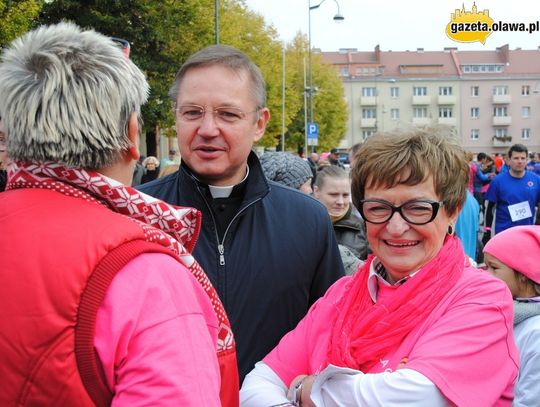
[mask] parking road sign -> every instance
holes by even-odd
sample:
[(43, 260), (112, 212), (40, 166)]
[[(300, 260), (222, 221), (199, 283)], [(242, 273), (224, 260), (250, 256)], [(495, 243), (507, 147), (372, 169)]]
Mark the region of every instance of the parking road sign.
[(317, 146), (318, 144), (318, 124), (314, 123), (308, 123), (307, 134), (307, 144), (310, 146)]
[(308, 123), (308, 130), (307, 135), (308, 139), (311, 138), (318, 138), (318, 124), (314, 123)]

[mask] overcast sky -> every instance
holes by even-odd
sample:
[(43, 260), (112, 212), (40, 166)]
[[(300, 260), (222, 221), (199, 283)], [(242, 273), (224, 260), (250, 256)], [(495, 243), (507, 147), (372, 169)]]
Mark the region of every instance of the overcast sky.
[[(342, 23), (334, 23), (333, 18), (337, 11), (336, 0), (324, 0), (323, 4), (317, 9), (311, 11), (311, 35), (313, 47), (320, 48), (324, 51), (336, 51), (340, 48), (356, 48), (360, 51), (371, 51), (378, 43), (383, 51), (402, 51), (423, 48), (427, 50), (441, 50), (445, 47), (457, 47), (461, 50), (491, 50), (508, 43), (510, 48), (537, 49), (540, 45), (540, 32), (528, 33), (495, 32), (488, 36), (484, 46), (480, 42), (468, 43), (455, 42), (446, 36), (445, 28), (454, 9), (464, 6), (467, 11), (471, 10), (474, 1), (468, 0), (451, 1), (447, 0), (338, 0), (341, 14), (346, 18)], [(275, 27), (283, 41), (290, 41), (298, 31), (308, 34), (308, 0), (246, 0), (247, 7), (265, 17), (266, 21)], [(477, 0), (476, 5), (479, 12), (487, 8), (492, 20), (513, 23), (529, 23), (540, 20), (540, 0)], [(321, 0), (311, 0), (311, 5), (319, 4)]]

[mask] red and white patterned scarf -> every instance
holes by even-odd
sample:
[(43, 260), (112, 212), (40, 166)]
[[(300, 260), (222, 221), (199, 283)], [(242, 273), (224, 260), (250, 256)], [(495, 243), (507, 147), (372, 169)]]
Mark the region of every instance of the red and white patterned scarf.
[(8, 168), (8, 182), (6, 190), (29, 188), (47, 189), (104, 206), (115, 212), (126, 216), (141, 226), (147, 241), (160, 244), (168, 248), (177, 255), (203, 288), (209, 297), (219, 322), (217, 353), (229, 351), (235, 348), (232, 330), (226, 313), (217, 293), (205, 273), (191, 254), (201, 229), (201, 213), (193, 208), (173, 206), (156, 199), (94, 171), (69, 167), (50, 162), (41, 163), (33, 162), (12, 162)]

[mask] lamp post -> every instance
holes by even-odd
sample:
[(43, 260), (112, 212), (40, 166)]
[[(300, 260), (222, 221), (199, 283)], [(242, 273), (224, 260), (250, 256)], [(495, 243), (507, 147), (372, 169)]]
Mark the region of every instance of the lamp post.
[[(309, 55), (308, 59), (309, 73), (309, 86), (308, 91), (309, 93), (310, 113), (309, 117), (312, 124), (314, 122), (313, 99), (313, 86), (312, 63), (312, 58), (311, 35), (311, 11), (320, 7), (326, 0), (321, 1), (315, 5), (311, 5), (311, 0), (308, 0), (309, 13), (308, 14), (308, 47)], [(341, 16), (338, 0), (333, 0), (336, 4), (337, 8), (337, 12), (333, 18), (335, 22), (340, 22), (344, 20), (343, 14)]]
[(286, 53), (285, 42), (282, 45), (282, 106), (281, 139), (281, 151), (285, 151), (285, 118), (286, 84), (286, 63), (285, 59), (286, 57)]
[(219, 0), (215, 0), (214, 2), (215, 12), (215, 45), (219, 45)]

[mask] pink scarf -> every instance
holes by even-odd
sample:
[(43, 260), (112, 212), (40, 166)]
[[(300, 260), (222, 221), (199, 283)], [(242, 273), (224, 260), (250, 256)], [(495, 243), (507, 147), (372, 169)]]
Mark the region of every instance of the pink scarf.
[[(82, 199), (108, 208), (127, 217), (140, 225), (147, 241), (161, 244), (176, 254), (197, 280), (209, 297), (219, 322), (217, 352), (222, 374), (222, 383), (237, 392), (237, 383), (235, 342), (229, 320), (217, 293), (205, 273), (191, 254), (197, 240), (201, 226), (201, 213), (196, 209), (184, 207), (177, 207), (156, 199), (94, 171), (63, 166), (52, 162), (39, 163), (35, 162), (14, 162), (9, 165), (7, 190), (30, 188), (48, 189), (70, 196)], [(231, 393), (230, 389), (222, 387), (222, 392)]]
[(416, 274), (396, 289), (395, 296), (373, 303), (367, 288), (367, 282), (373, 257), (372, 255), (351, 281), (346, 294), (338, 305), (339, 313), (333, 325), (328, 352), (328, 363), (367, 372), (383, 357), (398, 346), (411, 330), (427, 317), (457, 281), (463, 272), (465, 261), (463, 251), (457, 238), (449, 235), (439, 253)]

